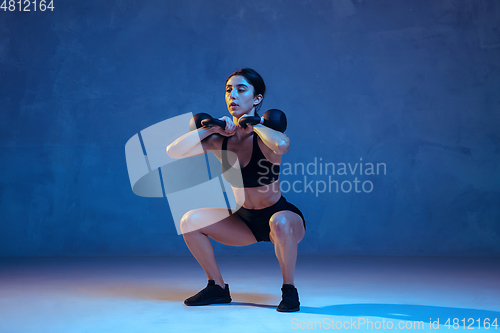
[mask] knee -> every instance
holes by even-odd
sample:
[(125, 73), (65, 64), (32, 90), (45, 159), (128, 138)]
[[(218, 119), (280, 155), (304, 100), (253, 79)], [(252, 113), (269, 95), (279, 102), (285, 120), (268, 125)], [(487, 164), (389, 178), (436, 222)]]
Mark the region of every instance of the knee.
[(281, 237), (285, 237), (293, 234), (293, 230), (292, 225), (289, 219), (288, 220), (284, 214), (276, 213), (271, 217), (270, 222), (270, 227), (271, 231), (275, 236), (279, 238)]
[(196, 223), (199, 214), (194, 210), (190, 210), (192, 211), (189, 211), (183, 215), (180, 221), (180, 229), (183, 235), (184, 234), (198, 229), (194, 226), (198, 223)]

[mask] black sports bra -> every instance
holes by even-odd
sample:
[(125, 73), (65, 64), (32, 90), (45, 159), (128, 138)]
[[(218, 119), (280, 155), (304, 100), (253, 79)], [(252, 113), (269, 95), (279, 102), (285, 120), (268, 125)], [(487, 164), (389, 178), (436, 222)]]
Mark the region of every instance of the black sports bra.
[[(249, 162), (245, 167), (241, 168), (241, 174), (244, 188), (257, 187), (271, 184), (278, 180), (280, 171), (280, 166), (272, 163), (265, 157), (259, 147), (257, 139), (258, 139), (258, 135), (254, 133), (253, 136), (253, 145), (251, 158)], [(236, 172), (239, 170), (232, 167), (228, 161), (227, 156), (227, 145), (228, 137), (225, 137), (222, 144), (222, 171), (226, 180), (234, 186), (241, 188), (241, 182), (238, 182), (239, 176), (237, 178), (232, 171)]]

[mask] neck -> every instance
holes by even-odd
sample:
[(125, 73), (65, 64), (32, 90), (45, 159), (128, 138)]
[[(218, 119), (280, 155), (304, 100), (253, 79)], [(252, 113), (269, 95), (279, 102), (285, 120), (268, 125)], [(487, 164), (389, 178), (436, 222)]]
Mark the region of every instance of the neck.
[[(245, 115), (253, 116), (257, 116), (256, 115), (255, 107), (253, 107), (251, 111), (240, 116), (241, 117)], [(233, 123), (238, 124), (239, 117), (233, 116)]]
[(253, 135), (253, 131), (249, 133), (246, 133), (243, 129), (239, 128), (238, 127), (234, 135), (237, 139), (239, 141), (241, 141), (252, 135)]

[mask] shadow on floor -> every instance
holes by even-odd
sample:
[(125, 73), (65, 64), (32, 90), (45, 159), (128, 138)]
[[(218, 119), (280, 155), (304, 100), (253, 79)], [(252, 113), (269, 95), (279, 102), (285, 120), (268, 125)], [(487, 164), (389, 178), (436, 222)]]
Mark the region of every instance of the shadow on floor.
[(229, 304), (232, 306), (249, 306), (254, 307), (265, 308), (276, 309), (277, 305), (260, 304), (248, 302), (234, 302), (234, 301)]
[[(150, 300), (178, 302), (182, 303), (186, 298), (196, 294), (198, 290), (182, 288), (169, 288), (162, 286), (148, 285), (150, 286), (127, 284), (94, 284), (90, 285), (82, 285), (77, 288), (78, 291), (87, 295), (97, 295), (100, 297), (124, 298)], [(231, 296), (234, 301), (230, 304), (239, 305), (243, 305), (261, 307), (277, 307), (260, 303), (268, 303), (277, 297), (277, 295), (249, 293), (231, 292)]]
[(465, 319), (465, 328), (474, 328), (479, 327), (483, 328), (485, 319), (489, 319), (490, 325), (496, 319), (496, 323), (500, 325), (500, 312), (487, 310), (434, 306), (418, 305), (396, 304), (342, 304), (340, 305), (334, 305), (316, 308), (316, 307), (301, 306), (301, 313), (305, 313), (335, 316), (366, 317), (378, 317), (408, 321), (423, 321), (427, 326), (431, 320), (432, 322), (439, 320), (439, 324), (444, 325), (450, 317), (450, 323), (452, 326), (454, 317), (459, 319), (458, 323), (463, 329), (464, 323), (461, 319)]
[[(322, 307), (312, 307), (302, 304), (300, 313), (305, 313), (330, 316), (369, 317), (378, 317), (406, 321), (421, 321), (428, 325), (430, 321), (434, 322), (438, 320), (440, 325), (444, 325), (450, 317), (452, 325), (453, 318), (457, 318), (460, 328), (464, 326), (463, 318), (466, 328), (484, 328), (484, 319), (489, 319), (491, 324), (497, 318), (496, 324), (500, 324), (500, 312), (496, 311), (464, 308), (400, 304), (341, 304)], [(98, 295), (104, 297), (139, 299), (178, 302), (182, 304), (184, 299), (196, 293), (196, 290), (180, 288), (168, 288), (156, 285), (110, 284), (106, 283), (100, 284), (87, 285), (83, 284), (76, 289), (87, 295)], [(278, 295), (247, 293), (230, 293), (233, 299), (232, 306), (246, 306), (271, 309), (275, 311), (277, 304), (271, 306), (270, 302), (276, 301)]]

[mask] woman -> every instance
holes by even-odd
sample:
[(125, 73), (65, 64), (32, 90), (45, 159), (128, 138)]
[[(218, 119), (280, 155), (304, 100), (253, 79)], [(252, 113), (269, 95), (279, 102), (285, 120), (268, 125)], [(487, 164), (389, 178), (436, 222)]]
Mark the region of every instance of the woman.
[[(262, 241), (269, 241), (273, 243), (283, 276), (282, 299), (276, 311), (285, 312), (298, 311), (300, 305), (297, 291), (294, 285), (294, 275), (297, 253), (297, 245), (305, 235), (305, 224), (303, 216), (299, 209), (285, 200), (279, 188), (279, 167), (282, 155), (289, 150), (289, 139), (285, 134), (260, 124), (255, 125), (239, 126), (243, 117), (256, 116), (265, 95), (265, 85), (260, 75), (252, 69), (244, 68), (231, 74), (226, 81), (226, 103), (232, 119), (226, 116), (220, 118), (226, 122), (225, 130), (217, 125), (192, 131), (180, 137), (167, 147), (167, 153), (174, 158), (182, 158), (199, 154), (201, 148), (204, 152), (213, 151), (226, 170), (234, 164), (236, 156), (242, 167), (243, 187), (233, 182), (232, 187), (239, 209), (227, 217), (228, 212), (227, 208), (207, 208), (192, 210), (185, 214), (181, 220), (181, 230), (188, 248), (204, 270), (209, 280), (207, 287), (195, 295), (185, 300), (186, 305), (203, 305), (231, 302), (228, 286), (224, 281), (217, 265), (209, 237), (225, 245), (243, 246)], [(220, 221), (211, 225), (200, 227), (203, 220)], [(229, 157), (227, 151), (233, 152)]]

